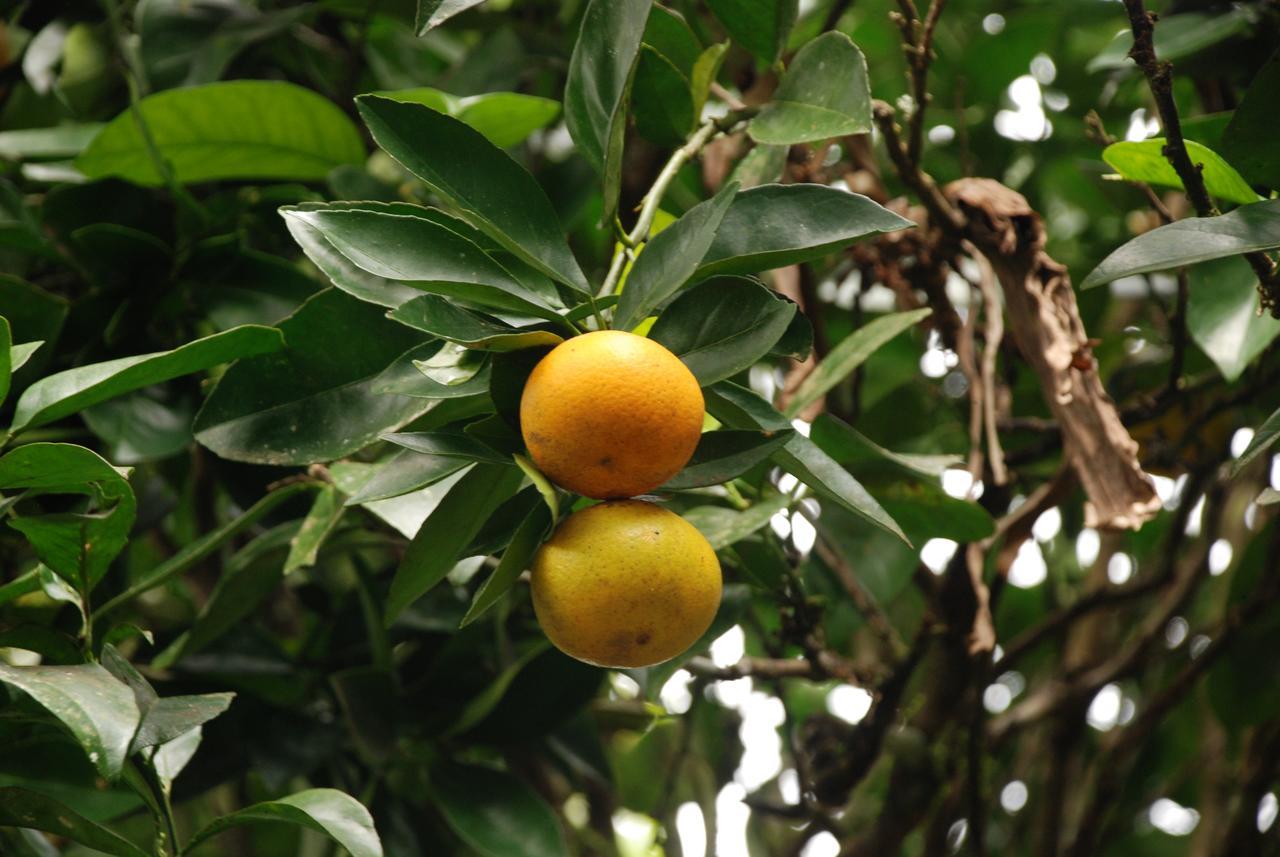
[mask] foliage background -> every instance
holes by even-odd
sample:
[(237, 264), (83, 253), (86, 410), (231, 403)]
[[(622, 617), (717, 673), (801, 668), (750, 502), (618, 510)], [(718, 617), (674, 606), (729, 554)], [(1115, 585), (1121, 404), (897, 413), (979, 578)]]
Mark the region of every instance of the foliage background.
[[(940, 316), (947, 305), (976, 318), (981, 269), (947, 247), (885, 154), (882, 134), (851, 133), (766, 156), (739, 133), (711, 144), (669, 187), (660, 226), (710, 197), (731, 175), (844, 185), (924, 225), (789, 266), (766, 279), (805, 310), (818, 362), (886, 313), (931, 306), (933, 316), (890, 337), (858, 366), (829, 364), (833, 386), (801, 412), (812, 441), (855, 475), (912, 539), (914, 549), (764, 463), (746, 470), (730, 491), (678, 493), (670, 502), (723, 546), (727, 598), (712, 632), (684, 659), (648, 670), (606, 674), (547, 648), (522, 585), (460, 630), (484, 571), (539, 496), (529, 487), (443, 558), (443, 585), (397, 597), (392, 580), (416, 528), (449, 486), (343, 507), (379, 464), (392, 476), (412, 458), (379, 439), (369, 382), (422, 337), (338, 290), (298, 249), (321, 201), (431, 202), (431, 190), (371, 143), (353, 100), (357, 94), (432, 87), (416, 96), (479, 127), (536, 176), (592, 284), (606, 275), (615, 244), (596, 170), (574, 147), (559, 112), (584, 3), (490, 0), (419, 36), (413, 2), (8, 3), (0, 36), (0, 309), (15, 343), (44, 342), (16, 369), (0, 421), (13, 427), (9, 456), (49, 442), (80, 444), (125, 467), (137, 509), (125, 549), (92, 575), (95, 642), (58, 577), (43, 573), (18, 518), (121, 514), (119, 479), (93, 462), (76, 500), (17, 478), (0, 489), (0, 661), (76, 665), (108, 639), (160, 692), (229, 708), (203, 725), (197, 750), (171, 788), (178, 840), (241, 808), (312, 788), (339, 789), (366, 806), (388, 855), (984, 853), (1209, 855), (1280, 853), (1275, 797), (1280, 771), (1276, 493), (1280, 478), (1255, 429), (1277, 408), (1275, 320), (1258, 314), (1257, 278), (1238, 256), (1171, 273), (1138, 274), (1076, 295), (1098, 370), (1156, 480), (1163, 510), (1136, 533), (1085, 527), (1083, 491), (1059, 475), (1062, 449), (1042, 387), (1008, 335), (999, 350), (999, 431), (1013, 479), (971, 491), (970, 378)], [(1137, 141), (1160, 133), (1150, 86), (1126, 56), (1127, 11), (1117, 2), (950, 2), (937, 20), (921, 164), (940, 182), (986, 175), (1023, 194), (1043, 219), (1048, 251), (1080, 281), (1117, 247), (1162, 222), (1144, 190), (1110, 176), (1133, 168), (1103, 161), (1101, 134)], [(712, 97), (766, 103), (786, 59), (827, 29), (847, 33), (865, 56), (871, 93), (906, 117), (913, 112), (897, 2), (802, 2), (790, 27), (787, 3), (666, 2), (688, 22), (693, 42), (662, 42), (634, 86), (617, 206), (626, 224), (694, 117), (664, 66), (730, 40)], [(1244, 99), (1275, 97), (1279, 12), (1275, 2), (1158, 4), (1157, 53), (1175, 63), (1172, 93), (1188, 138), (1224, 156), (1246, 181), (1244, 200), (1210, 187), (1224, 209), (1280, 185), (1266, 126), (1227, 125)], [(11, 683), (0, 724), (1, 853), (88, 854), (87, 839), (26, 833), (19, 789), (55, 800), (136, 844), (153, 843), (156, 810), (128, 783), (110, 779)], [(226, 148), (169, 150), (167, 176), (126, 120), (133, 99), (221, 81), (287, 81), (318, 94), (308, 102), (266, 86), (208, 100), (172, 118), (172, 131), (207, 138), (258, 126), (311, 150), (303, 161)], [(21, 396), (39, 379), (62, 370), (171, 349), (220, 334), (180, 370), (35, 416)], [(1000, 527), (986, 559), (998, 653), (969, 655), (952, 611), (967, 549)], [(192, 854), (326, 854), (325, 826), (250, 824), (190, 849)], [(784, 407), (807, 369), (783, 347), (734, 377)], [(263, 416), (248, 435), (217, 430), (303, 392), (355, 391), (320, 412)], [(479, 416), (463, 395), (443, 400), (408, 427), (425, 432)], [(1154, 196), (1174, 219), (1195, 214), (1180, 191), (1156, 184)], [(404, 297), (390, 273), (362, 284)], [(806, 84), (816, 94), (847, 85), (819, 74)], [(383, 631), (388, 598), (405, 607)], [(493, 512), (476, 491), (476, 526)]]

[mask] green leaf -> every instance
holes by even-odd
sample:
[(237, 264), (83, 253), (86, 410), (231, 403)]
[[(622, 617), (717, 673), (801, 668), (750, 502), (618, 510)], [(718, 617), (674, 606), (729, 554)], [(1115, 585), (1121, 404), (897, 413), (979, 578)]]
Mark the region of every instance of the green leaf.
[(702, 50), (698, 38), (681, 13), (660, 4), (654, 4), (647, 17), (642, 42), (662, 55), (685, 77), (690, 77)]
[(181, 394), (170, 396), (168, 391), (153, 388), (140, 390), (86, 409), (81, 415), (88, 427), (105, 445), (104, 453), (110, 459), (124, 465), (131, 465), (168, 458), (186, 449), (192, 443), (191, 424), (196, 406), (191, 396)]
[(212, 693), (210, 694), (163, 697), (156, 700), (145, 713), (130, 746), (131, 754), (145, 747), (153, 747), (166, 744), (194, 730), (225, 712), (234, 698), (235, 693)]
[(720, 484), (737, 477), (769, 458), (790, 439), (792, 431), (765, 433), (757, 431), (723, 430), (703, 433), (688, 465), (658, 490), (682, 490)]
[(336, 287), (361, 300), (383, 306), (393, 308), (421, 294), (419, 290), (404, 284), (373, 275), (357, 266), (334, 246), (321, 231), (293, 213), (327, 209), (336, 210), (358, 210), (408, 213), (419, 211), (419, 207), (401, 203), (334, 202), (330, 203), (308, 203), (281, 208), (281, 213), (292, 236), (307, 256)]
[(1105, 258), (1083, 281), (1080, 288), (1087, 289), (1127, 276), (1171, 269), (1220, 258), (1280, 247), (1280, 200), (1270, 200), (1242, 206), (1218, 217), (1188, 218), (1156, 228), (1132, 239)]
[(773, 185), (755, 187), (737, 194), (724, 217), (712, 246), (699, 266), (698, 275), (755, 273), (818, 258), (872, 234), (890, 232), (914, 226), (912, 222), (891, 212), (864, 196), (816, 184)]
[[(393, 212), (362, 209), (314, 208), (291, 208), (282, 210), (285, 217), (302, 220), (321, 234), (326, 241), (362, 270), (386, 280), (409, 283), (420, 290), (476, 300), (485, 304), (556, 318), (553, 308), (561, 302), (550, 282), (541, 293), (530, 290), (472, 241), (437, 221), (424, 216), (406, 214), (403, 206)], [(419, 209), (421, 215), (430, 215), (430, 209)]]
[(824, 140), (840, 136), (867, 133), (871, 131), (871, 99), (866, 61), (860, 50), (844, 33), (833, 31), (824, 34), (804, 45), (795, 56), (771, 99), (749, 125), (748, 132), (757, 143), (787, 145)]
[[(893, 519), (852, 475), (807, 437), (796, 432), (773, 456), (773, 460), (823, 497), (911, 544)], [(771, 432), (791, 427), (788, 419), (750, 390), (728, 382), (723, 382), (703, 391), (708, 411), (724, 424), (732, 428), (761, 430)]]
[(33, 159), (74, 157), (79, 154), (104, 127), (103, 123), (82, 123), (84, 124), (60, 125), (44, 128), (33, 128), (0, 132), (0, 159), (19, 161)]
[(383, 849), (369, 812), (356, 799), (336, 789), (321, 788), (303, 791), (277, 800), (260, 803), (217, 819), (194, 835), (183, 851), (189, 851), (210, 838), (230, 828), (247, 824), (267, 822), (282, 822), (309, 828), (328, 836), (356, 857), (382, 857)]
[(1273, 189), (1280, 189), (1280, 161), (1274, 157), (1274, 143), (1280, 136), (1280, 113), (1275, 108), (1275, 93), (1280, 90), (1280, 51), (1276, 52), (1257, 73), (1226, 127), (1220, 147), (1222, 152), (1250, 182)]
[[(512, 456), (515, 462), (539, 493), (550, 512), (553, 523), (557, 521), (560, 513), (559, 504), (559, 496), (556, 488), (544, 474), (525, 456), (514, 452)], [(523, 450), (523, 440), (516, 434), (516, 442), (519, 448)], [(495, 416), (494, 418), (505, 424), (501, 417)]]
[(1187, 324), (1192, 339), (1211, 359), (1228, 382), (1236, 381), (1248, 366), (1280, 333), (1280, 320), (1258, 313), (1257, 277), (1251, 266), (1241, 257), (1230, 257), (1195, 266), (1188, 270), (1189, 282)]
[(560, 114), (560, 104), (551, 99), (511, 92), (494, 92), (459, 98), (441, 90), (428, 87), (418, 87), (413, 89), (381, 91), (372, 94), (404, 102), (421, 104), (439, 112), (455, 117), (478, 131), (497, 147), (505, 149), (521, 143), (532, 133), (549, 125)]
[(286, 575), (298, 569), (315, 566), (320, 548), (336, 527), (343, 515), (345, 508), (336, 486), (327, 484), (318, 492), (309, 511), (297, 533), (290, 543), (290, 549), (285, 561), (283, 570)]
[(774, 515), (790, 507), (791, 497), (779, 494), (757, 502), (747, 509), (739, 511), (720, 506), (701, 506), (688, 510), (684, 515), (685, 519), (702, 533), (715, 550), (721, 550), (749, 536), (767, 525)]
[(238, 361), (225, 372), (196, 416), (193, 428), (197, 441), (225, 459), (265, 464), (290, 465), (337, 459), (363, 448), (384, 432), (396, 429), (433, 407), (431, 402), (376, 392), (377, 377), (395, 360), (420, 342), (420, 334), (386, 319), (379, 308), (365, 304), (333, 288), (314, 296), (279, 326), (289, 346), (283, 351)]
[(149, 857), (147, 852), (108, 829), (82, 816), (69, 807), (46, 795), (16, 787), (2, 787), (0, 791), (0, 827), (11, 827), (38, 830), (71, 840), (99, 852), (120, 857)]
[(523, 472), (509, 464), (480, 463), (474, 466), (457, 482), (425, 521), (410, 544), (392, 582), (385, 610), (388, 625), (414, 601), (442, 580), (452, 568), (462, 552), (501, 503), (513, 494), (523, 479)]
[(481, 4), (485, 0), (418, 0), (415, 27), (417, 35), (422, 36), (434, 28), (439, 26), (458, 14)]
[(356, 103), (377, 144), (508, 251), (548, 276), (584, 293), (591, 290), (569, 247), (555, 211), (541, 187), (523, 167), (465, 123), (421, 105), (403, 103), (373, 96), (360, 96)]
[(484, 857), (568, 857), (569, 853), (554, 813), (532, 789), (510, 774), (484, 767), (449, 764), (433, 770), (431, 774), (432, 795), (436, 806), (451, 829), (473, 850)]
[(625, 331), (633, 328), (689, 281), (710, 248), (738, 189), (736, 183), (729, 182), (711, 199), (698, 204), (669, 226), (661, 231), (646, 244), (633, 264), (615, 311), (614, 326)]
[(882, 316), (867, 323), (839, 342), (822, 360), (814, 371), (807, 376), (796, 391), (785, 412), (787, 417), (794, 417), (845, 379), (862, 364), (878, 349), (896, 336), (912, 327), (932, 312), (929, 308), (915, 310)]
[(14, 667), (0, 662), (0, 682), (23, 692), (63, 724), (87, 755), (90, 761), (104, 778), (112, 780), (120, 775), (131, 741), (139, 725), (140, 715), (132, 690), (98, 665)]
[(24, 366), (39, 349), (44, 344), (43, 340), (12, 345), (9, 358), (11, 372), (16, 372)]
[(419, 454), (438, 457), (459, 458), (465, 461), (504, 464), (509, 462), (508, 458), (497, 453), (487, 445), (465, 434), (450, 432), (408, 432), (384, 434), (381, 438)]
[(433, 341), (404, 354), (373, 381), (373, 389), (376, 393), (401, 395), (427, 399), (468, 399), (483, 395), (489, 387), (490, 371), (490, 355), (455, 344)]
[(690, 87), (693, 99), (693, 114), (695, 118), (701, 117), (712, 84), (716, 81), (728, 51), (729, 43), (723, 42), (706, 48), (697, 58), (691, 72)]
[(798, 0), (709, 0), (710, 7), (733, 39), (753, 54), (763, 64), (770, 65), (777, 60), (785, 47), (798, 14)]
[(358, 505), (404, 495), (439, 481), (468, 465), (468, 458), (444, 456), (427, 456), (407, 450), (401, 450), (381, 463), (368, 479), (346, 501), (347, 505)]
[[(1209, 13), (1191, 12), (1162, 16), (1154, 30), (1154, 46), (1158, 58), (1163, 61), (1170, 61), (1191, 55), (1250, 29), (1252, 25), (1252, 11), (1242, 7)], [(1128, 54), (1133, 44), (1132, 32), (1128, 27), (1118, 32), (1110, 44), (1087, 64), (1086, 70), (1090, 72), (1130, 67)]]
[(937, 484), (897, 479), (880, 481), (872, 485), (885, 510), (901, 527), (912, 543), (922, 544), (932, 538), (946, 538), (963, 544), (979, 541), (993, 534), (995, 530), (994, 520), (980, 505), (948, 496)]
[[(361, 162), (365, 152), (356, 128), (338, 106), (320, 94), (287, 82), (241, 80), (158, 92), (143, 99), (138, 107), (157, 149), (182, 184), (229, 179), (277, 179), (320, 180), (339, 164)], [(75, 168), (91, 179), (114, 175), (145, 186), (165, 183), (150, 154), (131, 108), (109, 122), (75, 161)]]
[(785, 170), (790, 146), (775, 146), (757, 145), (744, 157), (736, 165), (731, 175), (731, 179), (740, 183), (743, 190), (779, 182)]
[(648, 44), (643, 44), (635, 70), (630, 99), (637, 132), (646, 139), (659, 145), (676, 146), (681, 144), (693, 126), (695, 119), (690, 83), (672, 61)]
[(549, 647), (549, 642), (544, 640), (536, 643), (502, 671), (480, 694), (470, 700), (457, 717), (440, 735), (443, 740), (464, 733), (485, 719), (503, 699), (512, 683), (529, 662)]
[(149, 751), (152, 765), (163, 787), (167, 790), (171, 788), (173, 782), (194, 756), (203, 738), (203, 728), (198, 726), (174, 739)]
[(938, 479), (947, 469), (963, 464), (964, 456), (947, 454), (928, 455), (922, 454), (898, 453), (881, 446), (842, 421), (828, 414), (822, 414), (813, 422), (811, 437), (820, 447), (843, 465), (873, 460), (880, 458), (888, 461), (909, 472), (932, 479)]
[(17, 403), (11, 431), (16, 432), (53, 422), (96, 404), (138, 389), (245, 357), (268, 354), (282, 350), (286, 344), (279, 330), (253, 325), (247, 325), (193, 341), (174, 350), (124, 358), (75, 368), (46, 377), (28, 387)]
[[(1102, 158), (1124, 178), (1131, 181), (1182, 189), (1184, 185), (1164, 153), (1166, 141), (1163, 137), (1145, 140), (1117, 142), (1105, 147)], [(1258, 201), (1259, 196), (1230, 164), (1209, 148), (1195, 141), (1187, 140), (1185, 144), (1192, 163), (1202, 166), (1201, 173), (1209, 193), (1225, 201), (1246, 204)]]
[(1277, 410), (1258, 427), (1251, 441), (1239, 458), (1233, 463), (1231, 472), (1233, 476), (1237, 475), (1258, 457), (1271, 448), (1280, 437), (1280, 410)]
[(436, 295), (423, 295), (404, 304), (390, 313), (389, 317), (403, 324), (445, 340), (463, 345), (468, 348), (502, 352), (534, 347), (553, 346), (563, 341), (563, 336), (544, 330), (519, 330), (463, 308), (454, 303)]
[(5, 317), (0, 316), (0, 405), (6, 399), (10, 388), (13, 365), (16, 361), (9, 322)]
[(677, 298), (660, 316), (648, 335), (676, 354), (704, 386), (730, 377), (748, 368), (769, 353), (785, 332), (797, 310), (796, 305), (754, 281), (743, 278), (719, 277), (703, 283)]
[(513, 586), (528, 566), (537, 550), (547, 535), (552, 523), (552, 513), (544, 502), (534, 506), (518, 527), (494, 572), (485, 581), (477, 592), (467, 612), (461, 622), (460, 627), (464, 627), (479, 618)]
[(591, 0), (583, 17), (582, 24), (570, 61), (564, 96), (565, 118), (568, 129), (581, 154), (603, 177), (603, 222), (611, 222), (617, 207), (621, 176), (621, 157), (627, 122), (627, 103), (646, 25), (652, 5), (651, 0)]

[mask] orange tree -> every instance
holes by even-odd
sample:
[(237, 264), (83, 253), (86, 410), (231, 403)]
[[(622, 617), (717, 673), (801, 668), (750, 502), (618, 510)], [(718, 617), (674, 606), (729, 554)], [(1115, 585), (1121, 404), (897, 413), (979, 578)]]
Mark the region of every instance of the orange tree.
[(1275, 4), (999, 2), (652, 0), (108, 1), (7, 5), (0, 33), (0, 854), (521, 855), (1256, 854), (1275, 853), (1280, 749), (1280, 528), (1275, 525), (1280, 224)]

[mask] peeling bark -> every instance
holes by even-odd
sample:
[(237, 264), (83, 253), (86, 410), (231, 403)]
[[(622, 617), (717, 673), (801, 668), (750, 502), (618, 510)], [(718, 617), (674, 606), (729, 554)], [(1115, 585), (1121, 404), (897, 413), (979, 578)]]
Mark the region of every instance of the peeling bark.
[(1130, 436), (1098, 376), (1066, 268), (1044, 253), (1045, 233), (1041, 220), (1021, 195), (991, 179), (963, 179), (947, 185), (943, 195), (966, 215), (968, 236), (990, 262), (1004, 294), (1010, 330), (1022, 356), (1037, 371), (1047, 402), (1062, 429), (1065, 453), (1086, 493), (1086, 525), (1114, 529), (1137, 528), (1155, 515), (1161, 506), (1152, 482), (1138, 463), (1138, 444)]

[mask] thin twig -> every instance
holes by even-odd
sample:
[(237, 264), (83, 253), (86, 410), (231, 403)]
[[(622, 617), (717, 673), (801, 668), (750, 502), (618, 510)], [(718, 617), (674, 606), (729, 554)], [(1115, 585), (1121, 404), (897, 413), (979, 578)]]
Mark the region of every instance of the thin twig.
[(965, 218), (943, 195), (932, 177), (920, 170), (919, 165), (911, 160), (896, 123), (894, 110), (888, 103), (873, 99), (873, 118), (884, 139), (887, 151), (902, 181), (912, 189), (928, 211), (934, 223), (959, 238), (962, 234), (965, 226)]

